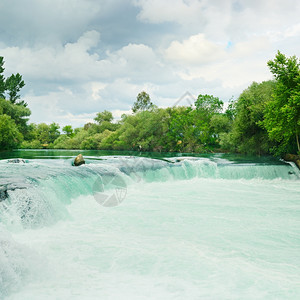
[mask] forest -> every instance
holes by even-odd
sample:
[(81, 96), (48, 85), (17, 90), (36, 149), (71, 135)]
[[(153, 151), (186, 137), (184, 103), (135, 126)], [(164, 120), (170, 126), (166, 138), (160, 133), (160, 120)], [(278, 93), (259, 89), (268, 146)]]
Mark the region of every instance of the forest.
[(269, 155), (282, 156), (287, 153), (300, 154), (299, 136), (300, 132), (300, 60), (295, 56), (288, 57), (278, 51), (274, 59), (266, 62), (273, 76), (273, 80), (258, 83), (254, 82), (240, 94), (238, 98), (230, 101), (225, 110), (223, 100), (211, 95), (199, 95), (193, 105), (160, 108), (153, 104), (149, 95), (144, 91), (139, 93), (132, 107), (132, 114), (123, 114), (120, 120), (114, 122), (112, 113), (108, 111), (99, 112), (95, 115), (94, 122), (85, 124), (82, 128), (73, 128), (70, 124), (61, 128), (58, 123), (47, 124), (43, 123), (37, 124), (29, 123), (30, 111), (27, 104), (20, 96), (20, 91), (25, 84), (20, 73), (14, 74), (7, 78), (4, 77), (4, 58), (0, 56), (0, 150), (7, 150), (19, 148), (28, 149), (82, 149), (127, 150), (158, 152), (211, 153), (220, 152), (227, 152), (257, 155)]

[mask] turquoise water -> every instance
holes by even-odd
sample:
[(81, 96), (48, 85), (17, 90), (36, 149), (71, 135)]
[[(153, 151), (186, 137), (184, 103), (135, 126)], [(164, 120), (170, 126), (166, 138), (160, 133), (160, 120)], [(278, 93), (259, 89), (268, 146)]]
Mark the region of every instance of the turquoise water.
[[(252, 159), (239, 156), (215, 155), (193, 157), (189, 155), (159, 155), (147, 154), (137, 157), (132, 152), (122, 156), (118, 153), (88, 151), (83, 153), (88, 163), (79, 167), (72, 167), (72, 160), (78, 152), (66, 151), (18, 151), (3, 155), (0, 161), (0, 271), (0, 298), (11, 299), (300, 299), (300, 171), (293, 165), (269, 158)], [(8, 159), (21, 156), (25, 162), (9, 164)]]

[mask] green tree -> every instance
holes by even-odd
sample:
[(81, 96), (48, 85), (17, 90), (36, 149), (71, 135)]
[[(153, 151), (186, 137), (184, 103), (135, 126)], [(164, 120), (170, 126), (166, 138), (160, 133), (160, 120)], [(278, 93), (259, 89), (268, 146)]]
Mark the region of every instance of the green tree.
[(197, 110), (205, 112), (207, 114), (211, 115), (215, 113), (221, 113), (223, 108), (223, 102), (217, 97), (212, 96), (214, 95), (204, 95), (200, 94), (197, 99), (195, 103), (195, 105)]
[(28, 104), (23, 101), (16, 102), (20, 97), (19, 93), (21, 89), (25, 86), (25, 82), (23, 81), (22, 77), (19, 73), (15, 74), (13, 74), (9, 77), (5, 79), (4, 75), (3, 74), (4, 70), (5, 70), (3, 66), (4, 64), (4, 59), (1, 55), (0, 58), (0, 98), (4, 98), (5, 100), (5, 93), (7, 93), (9, 97), (9, 101), (13, 104), (17, 104), (27, 106), (27, 105)]
[(35, 139), (31, 140), (27, 140), (23, 141), (20, 147), (20, 148), (25, 149), (42, 149), (43, 147), (40, 141)]
[[(22, 87), (23, 88), (25, 86), (25, 82), (22, 80), (22, 76), (18, 73), (16, 75), (12, 74), (11, 76), (6, 79), (5, 84), (5, 90), (6, 90), (9, 97), (9, 101), (14, 104), (15, 104), (18, 99), (20, 99), (20, 97), (19, 93)], [(22, 101), (18, 103), (27, 106), (27, 104), (23, 101)]]
[(149, 94), (148, 94), (144, 91), (143, 91), (138, 94), (137, 99), (134, 104), (132, 108), (132, 111), (135, 113), (140, 111), (149, 110), (155, 107), (151, 101)]
[(81, 142), (80, 147), (82, 149), (100, 149), (100, 143), (103, 137), (102, 133), (98, 133), (88, 137)]
[(49, 133), (49, 125), (48, 125), (45, 123), (41, 123), (37, 125), (36, 130), (36, 134), (37, 138), (41, 143), (42, 144), (48, 144), (50, 142)]
[(235, 108), (236, 101), (232, 98), (231, 98), (228, 103), (228, 105), (226, 109), (225, 114), (230, 120), (233, 120), (235, 118), (236, 112), (236, 106)]
[(101, 143), (101, 146), (107, 146), (109, 141), (112, 148), (115, 149), (147, 151), (161, 151), (165, 149), (167, 145), (166, 140), (166, 133), (168, 130), (168, 126), (166, 126), (166, 119), (168, 115), (165, 109), (160, 109), (156, 108), (151, 111), (140, 111), (133, 115), (123, 115), (118, 128), (115, 132), (105, 137)]
[(213, 133), (213, 134), (218, 135), (223, 132), (229, 132), (232, 126), (232, 121), (228, 115), (226, 114), (216, 114), (214, 115), (213, 115), (210, 121), (210, 126)]
[(63, 133), (67, 135), (68, 136), (72, 136), (73, 134), (73, 129), (71, 125), (67, 125), (62, 128)]
[(174, 107), (169, 109), (170, 117), (169, 124), (169, 129), (167, 133), (167, 141), (171, 151), (176, 151), (181, 152), (186, 150), (190, 152), (195, 145), (200, 143), (198, 139), (198, 129), (193, 122), (195, 121), (193, 108), (189, 107), (182, 106), (180, 107)]
[(59, 124), (58, 124), (54, 122), (52, 122), (49, 126), (49, 142), (52, 143), (60, 136), (60, 133), (59, 128), (60, 128)]
[(52, 147), (55, 149), (68, 149), (68, 142), (70, 139), (71, 138), (66, 135), (61, 135), (52, 143)]
[(19, 131), (25, 136), (28, 132), (28, 127), (27, 123), (29, 119), (28, 117), (30, 116), (31, 112), (29, 108), (22, 105), (20, 105), (12, 104), (10, 101), (0, 98), (0, 113), (5, 114), (11, 117), (15, 122), (17, 126)]
[(8, 149), (17, 148), (20, 144), (23, 138), (22, 134), (19, 131), (13, 119), (9, 116), (5, 114), (1, 114), (3, 115), (0, 115), (0, 149)]
[(201, 148), (206, 151), (210, 151), (218, 145), (218, 135), (215, 131), (216, 126), (211, 126), (211, 121), (212, 117), (216, 115), (221, 114), (223, 107), (223, 102), (219, 98), (212, 95), (204, 95), (200, 94), (195, 102), (196, 109), (194, 111), (194, 120), (195, 132), (198, 139), (198, 144), (201, 145)]
[(267, 104), (263, 124), (266, 129), (271, 140), (276, 141), (277, 145), (272, 151), (276, 154), (283, 154), (289, 152), (300, 152), (299, 133), (300, 135), (300, 62), (295, 56), (287, 57), (279, 51), (278, 52), (274, 60), (269, 60), (268, 65), (271, 72), (274, 76), (276, 81), (276, 87), (272, 98)]
[(264, 111), (267, 103), (272, 98), (272, 94), (274, 90), (275, 84), (273, 81), (265, 81), (267, 82), (258, 83), (254, 82), (246, 89), (242, 92), (238, 99), (234, 104), (234, 115), (235, 115), (232, 126), (232, 131), (227, 134), (221, 134), (221, 146), (232, 151), (237, 151), (242, 153), (255, 154), (268, 154), (273, 143), (269, 140), (267, 132), (261, 125), (261, 123), (264, 119)]
[(45, 123), (41, 123), (37, 125), (35, 129), (35, 133), (36, 139), (40, 141), (41, 144), (47, 145), (54, 142), (60, 135), (59, 129), (60, 127), (58, 124), (53, 122), (49, 125), (48, 125)]
[(102, 112), (97, 113), (97, 116), (93, 119), (100, 125), (105, 121), (107, 122), (111, 122), (113, 120), (113, 116), (112, 113), (106, 110), (105, 110)]
[[(12, 75), (6, 79), (3, 74), (4, 70), (4, 58), (0, 55), (0, 114), (6, 115), (10, 117), (14, 122), (17, 127), (19, 134), (20, 132), (23, 136), (27, 135), (29, 129), (27, 123), (31, 112), (26, 106), (28, 105), (23, 101), (15, 101), (20, 98), (19, 92), (21, 88), (25, 85), (24, 80), (23, 82), (22, 77), (18, 72), (16, 75)], [(8, 94), (9, 98), (7, 101), (5, 98), (5, 94)]]

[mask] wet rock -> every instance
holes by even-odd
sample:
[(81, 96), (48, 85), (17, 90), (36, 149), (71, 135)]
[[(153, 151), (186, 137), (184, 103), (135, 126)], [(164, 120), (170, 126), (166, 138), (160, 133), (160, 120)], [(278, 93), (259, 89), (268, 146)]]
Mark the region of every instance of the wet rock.
[(85, 162), (85, 161), (82, 155), (83, 154), (79, 154), (74, 160), (74, 166), (79, 166), (86, 163)]
[(24, 159), (20, 158), (16, 158), (14, 159), (10, 159), (9, 158), (8, 163), (26, 163), (26, 161)]
[(284, 156), (284, 160), (287, 161), (294, 162), (299, 169), (300, 169), (300, 156), (298, 155), (291, 154), (287, 154)]
[(1, 185), (1, 181), (0, 183), (0, 202), (4, 201), (5, 200), (9, 197), (8, 191), (13, 191), (19, 189), (25, 189), (28, 187), (24, 186), (16, 186), (12, 184), (7, 184)]
[(0, 202), (6, 200), (8, 197), (7, 188), (5, 187), (0, 187)]

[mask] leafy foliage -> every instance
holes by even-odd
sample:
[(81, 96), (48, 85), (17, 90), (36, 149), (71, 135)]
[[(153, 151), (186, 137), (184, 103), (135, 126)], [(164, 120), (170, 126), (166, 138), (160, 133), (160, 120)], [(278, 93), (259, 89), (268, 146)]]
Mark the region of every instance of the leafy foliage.
[(13, 119), (9, 116), (5, 114), (1, 114), (3, 115), (0, 115), (0, 149), (9, 149), (17, 147), (19, 145), (23, 138), (22, 134), (19, 131)]
[(73, 136), (73, 129), (71, 125), (67, 125), (62, 128), (63, 133), (64, 133), (68, 136)]
[(265, 117), (263, 124), (267, 131), (270, 139), (276, 142), (276, 146), (271, 150), (276, 154), (281, 154), (289, 152), (293, 153), (300, 152), (299, 136), (300, 132), (300, 61), (294, 56), (288, 58), (283, 54), (278, 51), (275, 59), (268, 62), (269, 67), (276, 80), (276, 87), (274, 91), (273, 98), (267, 104), (265, 111)]
[(101, 123), (106, 122), (111, 122), (113, 119), (112, 113), (106, 110), (105, 111), (97, 113), (97, 115), (94, 119), (97, 123), (101, 125)]
[(141, 111), (148, 110), (154, 107), (153, 103), (151, 102), (149, 94), (148, 94), (144, 91), (143, 91), (138, 94), (137, 99), (132, 108), (132, 111), (135, 113)]
[[(8, 99), (12, 104), (16, 104), (18, 99), (20, 99), (20, 95), (19, 93), (21, 89), (25, 86), (25, 82), (23, 81), (22, 77), (19, 73), (15, 74), (13, 74), (9, 77), (5, 79), (3, 73), (5, 69), (4, 68), (4, 59), (1, 55), (0, 58), (0, 98), (4, 98), (5, 100), (5, 94), (8, 94), (9, 98)], [(19, 101), (18, 104), (21, 105), (27, 106), (27, 104), (23, 101)]]
[[(27, 126), (28, 118), (31, 113), (25, 102), (21, 101), (17, 102), (20, 97), (19, 93), (21, 89), (25, 84), (23, 80), (22, 81), (22, 77), (18, 72), (16, 75), (12, 74), (11, 76), (6, 79), (3, 74), (4, 70), (4, 58), (0, 56), (0, 117), (1, 121), (0, 136), (0, 149), (10, 149), (19, 146), (24, 137), (28, 132), (28, 124)], [(9, 98), (5, 99), (6, 94), (8, 94)]]
[(30, 109), (22, 105), (20, 105), (12, 104), (10, 101), (0, 98), (0, 113), (5, 114), (11, 117), (15, 122), (17, 126), (19, 131), (23, 134), (26, 134), (27, 130), (27, 123), (29, 119), (28, 117), (29, 117), (31, 113)]
[(276, 84), (272, 81), (267, 81), (259, 84), (254, 82), (246, 89), (242, 93), (233, 105), (235, 110), (234, 114), (235, 116), (232, 126), (232, 131), (229, 133), (221, 135), (221, 145), (226, 148), (234, 152), (236, 151), (249, 154), (267, 154), (272, 144), (269, 139), (267, 132), (261, 125), (261, 123), (264, 119), (264, 111), (267, 103), (271, 98)]
[(201, 111), (209, 115), (216, 113), (222, 113), (223, 103), (218, 97), (214, 97), (213, 95), (204, 95), (200, 94), (195, 102), (196, 108), (199, 111)]
[(26, 134), (27, 139), (22, 143), (21, 148), (48, 148), (60, 135), (59, 129), (60, 127), (58, 124), (53, 122), (49, 126), (45, 123), (35, 124), (30, 124), (28, 132), (27, 136)]
[[(7, 91), (8, 96), (9, 94), (9, 101), (14, 104), (15, 104), (18, 99), (20, 99), (19, 91), (25, 86), (24, 80), (23, 82), (22, 77), (18, 72), (16, 75), (12, 74), (11, 76), (6, 79), (5, 84), (5, 88)], [(27, 105), (24, 101), (22, 101), (18, 103), (20, 104)]]

